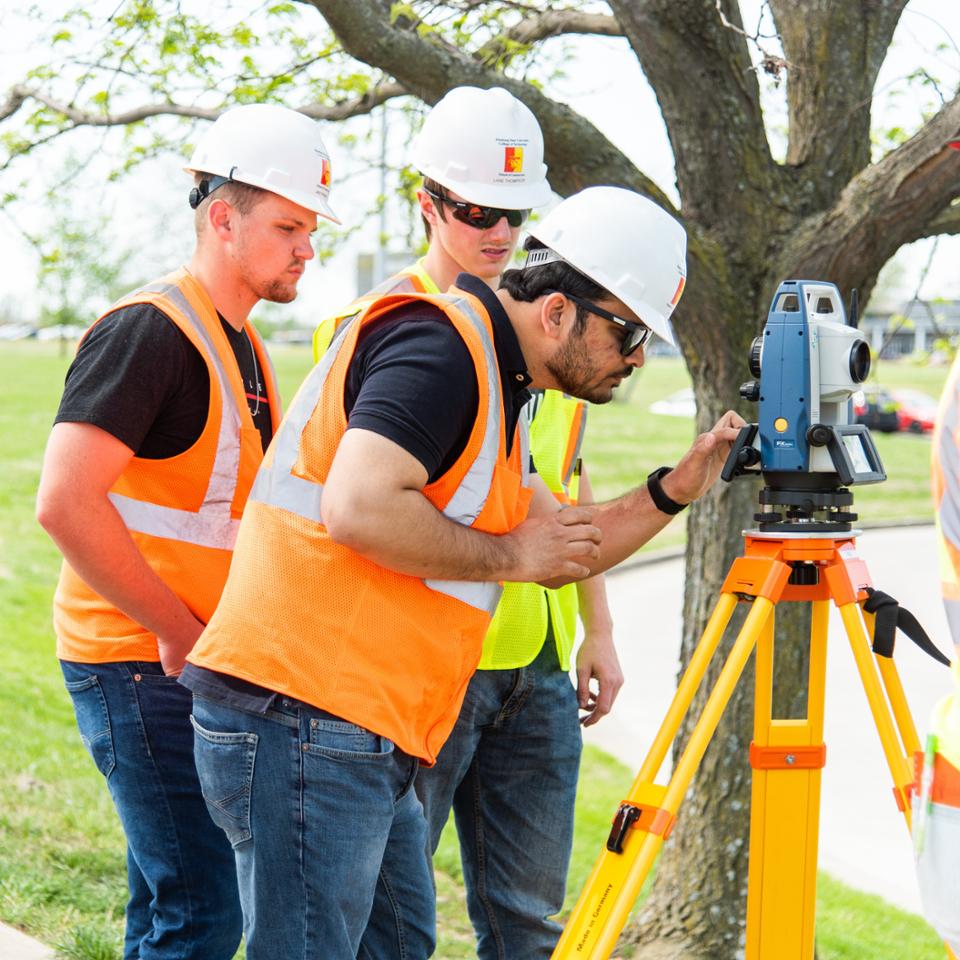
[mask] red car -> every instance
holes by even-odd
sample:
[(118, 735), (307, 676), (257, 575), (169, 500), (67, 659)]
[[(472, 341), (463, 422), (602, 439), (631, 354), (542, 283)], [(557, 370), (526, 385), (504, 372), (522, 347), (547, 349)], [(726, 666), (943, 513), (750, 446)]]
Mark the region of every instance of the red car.
[(909, 389), (898, 389), (891, 392), (898, 405), (897, 410), (898, 429), (905, 432), (920, 433), (925, 433), (933, 430), (938, 405), (937, 400), (920, 391)]

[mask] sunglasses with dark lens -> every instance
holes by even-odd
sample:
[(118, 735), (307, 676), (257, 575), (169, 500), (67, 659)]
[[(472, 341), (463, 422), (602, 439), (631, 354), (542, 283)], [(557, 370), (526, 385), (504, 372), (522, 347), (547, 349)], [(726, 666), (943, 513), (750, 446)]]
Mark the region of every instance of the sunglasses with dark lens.
[(621, 356), (629, 356), (646, 343), (652, 333), (652, 329), (644, 324), (622, 318), (591, 302), (562, 291), (555, 291), (561, 293), (566, 297), (586, 310), (618, 325), (627, 331), (620, 347)]
[(501, 218), (505, 217), (510, 227), (516, 228), (521, 226), (530, 214), (530, 209), (504, 209), (455, 200), (435, 193), (424, 188), (426, 193), (436, 201), (449, 207), (455, 219), (476, 229), (485, 230), (494, 226)]

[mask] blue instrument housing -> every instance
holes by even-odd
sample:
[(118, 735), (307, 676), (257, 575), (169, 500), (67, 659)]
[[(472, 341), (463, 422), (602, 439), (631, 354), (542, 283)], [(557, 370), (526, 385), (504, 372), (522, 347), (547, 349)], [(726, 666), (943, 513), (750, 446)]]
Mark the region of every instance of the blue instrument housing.
[[(763, 358), (760, 382), (759, 427), (761, 446), (761, 460), (765, 471), (790, 472), (809, 470), (810, 453), (807, 432), (811, 423), (810, 408), (811, 401), (810, 336), (806, 300), (803, 293), (804, 281), (782, 281), (773, 299), (763, 333)], [(786, 429), (778, 430), (775, 423), (786, 420)]]

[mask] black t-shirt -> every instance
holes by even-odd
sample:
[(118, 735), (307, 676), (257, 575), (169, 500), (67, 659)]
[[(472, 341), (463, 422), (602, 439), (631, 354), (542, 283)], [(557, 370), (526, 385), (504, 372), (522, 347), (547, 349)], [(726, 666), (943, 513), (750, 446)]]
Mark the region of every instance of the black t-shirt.
[[(467, 443), (478, 413), (478, 388), (473, 360), (464, 341), (444, 314), (430, 304), (412, 303), (390, 313), (364, 330), (347, 373), (344, 406), (349, 428), (364, 428), (390, 439), (421, 461), (432, 483), (454, 465)], [(503, 394), (507, 444), (510, 451), (519, 413), (531, 394), (525, 389), (530, 380), (514, 331), (498, 299), (483, 282), (461, 273), (457, 284), (482, 299), (492, 320)]]
[[(102, 428), (132, 449), (136, 456), (146, 459), (166, 459), (188, 450), (202, 434), (209, 407), (209, 374), (203, 357), (181, 330), (160, 310), (151, 304), (137, 304), (119, 309), (102, 320), (86, 335), (67, 373), (65, 387), (55, 422), (85, 422)], [(248, 335), (220, 319), (231, 346), (246, 390), (248, 406), (265, 450), (272, 436), (270, 409), (262, 374)]]
[[(432, 482), (452, 466), (467, 444), (477, 415), (479, 393), (473, 361), (463, 340), (441, 311), (429, 304), (413, 303), (389, 314), (369, 328), (359, 342), (347, 373), (344, 406), (350, 428), (366, 428), (395, 442), (422, 462)], [(455, 285), (479, 298), (491, 318), (502, 389), (506, 435), (511, 446), (520, 412), (531, 395), (527, 389), (530, 379), (513, 326), (494, 292), (476, 277), (460, 273)], [(186, 663), (180, 680), (195, 693), (240, 709), (266, 711), (276, 695), (273, 691), (234, 677)]]

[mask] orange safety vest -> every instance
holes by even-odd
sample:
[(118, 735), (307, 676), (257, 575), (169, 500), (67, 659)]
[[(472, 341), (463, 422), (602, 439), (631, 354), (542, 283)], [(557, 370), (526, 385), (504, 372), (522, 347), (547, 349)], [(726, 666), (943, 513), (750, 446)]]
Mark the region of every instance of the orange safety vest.
[[(205, 425), (199, 439), (185, 452), (165, 459), (132, 458), (108, 494), (149, 566), (204, 624), (213, 614), (226, 580), (240, 518), (263, 455), (261, 435), (252, 421), (236, 359), (215, 308), (202, 285), (184, 268), (121, 299), (91, 326), (117, 310), (133, 304), (151, 304), (163, 312), (191, 342), (206, 362), (210, 383), (209, 406)], [(86, 663), (159, 660), (157, 637), (91, 589), (64, 560), (54, 600), (54, 618), (58, 658)], [(278, 426), (280, 405), (272, 366), (259, 337), (249, 321), (245, 326), (264, 377), (274, 429)]]
[(522, 425), (507, 457), (501, 385), (491, 323), (479, 300), (454, 288), (449, 294), (388, 296), (375, 301), (345, 326), (299, 390), (260, 469), (241, 525), (234, 561), (220, 606), (188, 659), (193, 664), (249, 681), (308, 703), (392, 740), (400, 749), (431, 764), (456, 721), (467, 685), (479, 661), (483, 639), (502, 591), (499, 583), (421, 579), (384, 568), (330, 538), (322, 521), (323, 486), (347, 424), (343, 402), (347, 372), (362, 330), (391, 310), (419, 299), (440, 308), (461, 335), (474, 361), (479, 389), (478, 415), (464, 452), (445, 474), (421, 492), (449, 520), (492, 534), (506, 533), (525, 519), (531, 494), (528, 484), (529, 447)]

